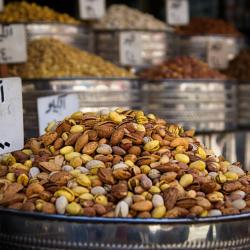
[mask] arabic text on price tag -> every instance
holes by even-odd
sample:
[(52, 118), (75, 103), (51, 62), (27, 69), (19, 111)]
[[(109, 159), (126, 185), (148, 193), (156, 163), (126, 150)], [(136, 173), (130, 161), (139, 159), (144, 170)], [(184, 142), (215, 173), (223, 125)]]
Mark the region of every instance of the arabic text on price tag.
[(22, 149), (24, 144), (23, 119), (22, 91), (22, 86), (20, 78), (4, 78), (0, 80), (0, 125), (1, 123), (0, 130), (0, 154), (8, 153), (13, 151)]
[(217, 38), (219, 39), (210, 39), (208, 43), (207, 54), (207, 60), (210, 67), (219, 69), (223, 69), (227, 68), (228, 64), (228, 48), (227, 43), (223, 40), (225, 39), (221, 39)]
[(187, 0), (166, 0), (166, 10), (167, 20), (168, 24), (173, 25), (185, 25), (189, 23), (189, 18), (190, 20), (189, 13), (189, 1)]
[(80, 18), (82, 19), (91, 20), (98, 19), (102, 18), (105, 14), (106, 8), (106, 1), (104, 0), (79, 0), (79, 10)]
[(39, 130), (40, 135), (44, 134), (45, 129), (51, 121), (60, 121), (62, 120), (67, 116), (79, 110), (79, 100), (77, 94), (64, 94), (60, 95), (56, 95), (38, 98), (37, 103), (38, 108)]
[(141, 44), (142, 46), (141, 38), (141, 34), (138, 32), (125, 31), (127, 32), (121, 32), (119, 38), (119, 45), (120, 59), (120, 63), (123, 65), (138, 65), (142, 64), (142, 57)]
[(19, 63), (27, 61), (27, 52), (26, 35), (25, 26), (21, 24), (14, 24), (12, 25), (0, 25), (0, 63)]

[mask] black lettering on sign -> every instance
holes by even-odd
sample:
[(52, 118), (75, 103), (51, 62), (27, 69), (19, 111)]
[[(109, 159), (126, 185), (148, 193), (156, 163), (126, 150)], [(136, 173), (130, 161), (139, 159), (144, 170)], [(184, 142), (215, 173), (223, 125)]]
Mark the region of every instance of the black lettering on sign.
[(10, 143), (8, 142), (3, 142), (5, 143), (0, 143), (0, 147), (3, 151), (5, 147), (10, 147)]
[(4, 97), (4, 93), (3, 84), (2, 86), (3, 83), (1, 79), (0, 81), (0, 96), (1, 98), (0, 99), (1, 103), (4, 103), (4, 99), (5, 101)]
[(48, 105), (48, 108), (46, 112), (47, 113), (53, 112), (54, 113), (59, 113), (59, 111), (66, 108), (66, 104), (65, 101), (66, 103), (65, 99), (66, 95), (67, 94), (59, 96), (55, 99), (57, 100), (53, 99)]

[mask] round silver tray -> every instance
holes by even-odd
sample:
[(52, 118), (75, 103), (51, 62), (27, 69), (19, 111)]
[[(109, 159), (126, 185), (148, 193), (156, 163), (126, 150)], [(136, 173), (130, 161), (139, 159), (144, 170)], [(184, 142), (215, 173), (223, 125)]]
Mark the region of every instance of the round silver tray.
[(179, 54), (180, 55), (194, 56), (206, 62), (207, 62), (207, 54), (209, 41), (212, 39), (214, 40), (219, 39), (223, 39), (225, 44), (228, 46), (228, 51), (227, 56), (228, 60), (232, 60), (246, 44), (245, 41), (244, 37), (222, 36), (224, 35), (205, 35), (201, 36), (201, 35), (192, 36), (180, 35), (178, 40)]
[(161, 80), (157, 81), (143, 81), (143, 91), (145, 95), (147, 112), (156, 114), (170, 122), (178, 123), (182, 124), (185, 128), (195, 128), (198, 132), (221, 131), (231, 129), (235, 129), (237, 125), (237, 87), (236, 82), (232, 81), (208, 80)]
[(143, 68), (152, 65), (159, 64), (168, 58), (176, 54), (175, 50), (176, 46), (176, 37), (174, 33), (170, 31), (144, 30), (94, 30), (94, 43), (95, 53), (100, 56), (118, 65), (121, 65), (120, 61), (119, 42), (119, 37), (122, 32), (131, 31), (137, 32), (141, 35), (142, 61), (142, 65), (127, 65), (138, 69)]
[(17, 249), (22, 250), (37, 249), (41, 250), (56, 249), (97, 249), (106, 250), (129, 249), (133, 250), (138, 249), (179, 249), (193, 250), (196, 249), (229, 249), (250, 249), (250, 236), (249, 232), (250, 218), (250, 213), (246, 214), (228, 216), (200, 218), (160, 219), (138, 219), (116, 218), (78, 217), (74, 216), (54, 215), (31, 213), (8, 209), (0, 208), (0, 249)]
[(243, 127), (249, 127), (250, 125), (250, 108), (249, 104), (250, 100), (250, 81), (248, 82), (239, 82), (238, 85), (238, 108), (239, 112), (238, 119), (239, 125)]
[(38, 125), (37, 102), (37, 98), (47, 96), (74, 93), (78, 95), (80, 106), (80, 110), (84, 112), (95, 112), (101, 109), (113, 109), (119, 107), (136, 109), (140, 107), (142, 99), (137, 80), (125, 78), (79, 78), (65, 78), (63, 79), (45, 79), (23, 80), (23, 97), (24, 119), (25, 138), (28, 138), (38, 136)]

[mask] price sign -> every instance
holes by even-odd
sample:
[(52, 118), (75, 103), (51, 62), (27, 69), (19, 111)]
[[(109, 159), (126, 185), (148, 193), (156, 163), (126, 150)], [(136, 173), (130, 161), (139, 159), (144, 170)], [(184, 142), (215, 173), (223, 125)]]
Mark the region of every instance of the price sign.
[(79, 0), (79, 10), (80, 18), (89, 20), (98, 19), (102, 18), (105, 14), (106, 8), (106, 1), (104, 0)]
[(27, 61), (27, 52), (26, 35), (25, 26), (21, 24), (14, 24), (12, 25), (0, 25), (0, 63), (19, 63)]
[(37, 103), (38, 111), (39, 127), (39, 131), (40, 135), (44, 134), (45, 129), (51, 121), (61, 121), (67, 116), (79, 110), (79, 100), (77, 94), (63, 94), (61, 95), (56, 95), (38, 98)]
[(223, 69), (227, 68), (228, 64), (228, 47), (227, 43), (225, 43), (224, 39), (215, 38), (213, 39), (211, 38), (208, 43), (207, 52), (207, 60), (210, 67), (219, 69)]
[(2, 12), (4, 8), (4, 1), (2, 0), (0, 0), (0, 12)]
[(185, 25), (189, 23), (189, 1), (187, 0), (166, 0), (166, 12), (167, 20), (168, 24), (173, 25)]
[(20, 78), (4, 78), (0, 80), (0, 154), (8, 153), (13, 151), (22, 149), (24, 145), (23, 119), (22, 91), (22, 86)]
[(119, 45), (120, 59), (120, 63), (123, 65), (138, 65), (142, 64), (142, 56), (141, 45), (142, 43), (141, 34), (137, 32), (125, 31), (127, 32), (121, 32), (119, 36)]

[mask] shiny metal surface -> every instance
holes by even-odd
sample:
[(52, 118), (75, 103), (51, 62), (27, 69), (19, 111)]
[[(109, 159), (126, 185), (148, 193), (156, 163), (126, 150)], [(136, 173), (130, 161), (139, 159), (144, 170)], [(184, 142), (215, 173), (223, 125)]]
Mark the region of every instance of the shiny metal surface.
[(171, 122), (176, 122), (182, 125), (186, 128), (195, 128), (198, 132), (221, 131), (237, 128), (237, 97), (236, 88), (237, 90), (236, 82), (230, 81), (204, 80), (164, 80), (160, 81), (143, 81), (143, 90), (145, 94), (147, 112), (156, 114), (161, 117), (162, 117)]
[(206, 62), (207, 62), (207, 52), (208, 44), (210, 39), (216, 40), (217, 39), (223, 39), (225, 44), (227, 44), (228, 48), (228, 51), (227, 56), (228, 60), (232, 60), (245, 45), (245, 40), (243, 37), (239, 37), (223, 36), (218, 35), (208, 36), (210, 35), (204, 36), (188, 36), (180, 35), (178, 44), (179, 50), (179, 54), (182, 55), (194, 56)]
[(23, 96), (24, 118), (25, 137), (27, 138), (31, 137), (38, 136), (38, 127), (37, 104), (37, 98), (47, 96), (68, 93), (77, 93), (80, 103), (80, 109), (84, 112), (94, 112), (104, 108), (113, 109), (118, 107), (131, 108), (139, 108), (142, 102), (142, 98), (138, 83), (136, 80), (128, 79), (113, 79), (84, 78), (80, 79), (58, 79), (36, 80), (23, 80)]
[[(137, 30), (136, 32), (141, 33), (142, 45), (141, 43), (142, 51), (142, 57), (143, 61), (142, 65), (138, 65), (134, 68), (141, 68), (146, 67), (150, 65), (158, 64), (164, 61), (164, 60), (172, 55), (176, 54), (175, 49), (177, 47), (172, 45), (176, 44), (175, 39), (175, 35), (167, 30), (167, 32), (163, 31), (157, 31)], [(94, 44), (95, 49), (95, 53), (112, 62), (116, 64), (120, 65), (119, 50), (119, 37), (120, 33), (127, 30), (95, 30), (94, 32), (95, 46)], [(135, 65), (131, 65), (132, 67)]]
[(250, 214), (204, 218), (168, 219), (138, 219), (74, 217), (24, 212), (4, 209), (0, 209), (0, 249), (20, 249), (24, 250), (35, 249), (43, 250), (52, 249), (130, 249), (192, 249), (250, 249)]
[(59, 23), (30, 23), (25, 25), (26, 26), (27, 36), (28, 40), (31, 40), (45, 37), (54, 38), (59, 40), (65, 43), (86, 51), (93, 52), (93, 34), (91, 30), (87, 27), (83, 25), (57, 24)]
[(239, 82), (238, 89), (238, 108), (239, 116), (238, 114), (239, 125), (243, 127), (249, 127), (250, 125), (250, 104), (249, 106), (250, 100), (250, 82)]

